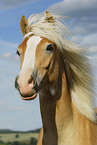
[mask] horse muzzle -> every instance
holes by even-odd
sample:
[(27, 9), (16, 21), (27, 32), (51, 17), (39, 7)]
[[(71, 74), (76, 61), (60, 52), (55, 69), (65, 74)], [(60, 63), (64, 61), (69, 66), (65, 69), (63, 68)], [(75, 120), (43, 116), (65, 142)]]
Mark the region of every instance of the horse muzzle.
[(34, 80), (31, 74), (29, 78), (28, 79), (28, 80), (25, 81), (23, 78), (20, 79), (19, 75), (18, 75), (15, 80), (15, 87), (19, 92), (21, 96), (22, 99), (25, 100), (31, 100), (35, 98), (36, 98), (38, 91), (38, 86), (36, 82)]

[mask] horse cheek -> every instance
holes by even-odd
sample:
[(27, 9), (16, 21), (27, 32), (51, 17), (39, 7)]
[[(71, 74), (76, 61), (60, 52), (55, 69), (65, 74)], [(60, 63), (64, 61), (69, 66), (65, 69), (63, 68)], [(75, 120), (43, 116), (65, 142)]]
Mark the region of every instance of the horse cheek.
[(55, 63), (54, 67), (53, 64), (51, 64), (49, 70), (48, 74), (49, 78), (49, 82), (51, 82), (51, 83), (56, 81), (56, 80), (58, 77), (59, 72), (58, 67), (58, 63)]

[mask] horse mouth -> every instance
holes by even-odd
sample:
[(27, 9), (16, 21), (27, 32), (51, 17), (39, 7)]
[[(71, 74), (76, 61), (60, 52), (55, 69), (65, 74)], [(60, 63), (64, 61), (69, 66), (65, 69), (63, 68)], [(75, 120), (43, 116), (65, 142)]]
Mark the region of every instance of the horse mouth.
[(29, 93), (31, 94), (22, 94), (20, 90), (19, 91), (20, 94), (22, 99), (24, 100), (28, 100), (29, 101), (35, 99), (37, 96), (37, 94), (39, 90), (38, 91), (38, 86), (36, 85), (32, 88), (32, 92)]
[[(36, 82), (34, 85), (31, 85), (34, 87), (29, 87), (25, 89), (28, 90), (30, 88), (30, 91), (26, 91), (26, 93), (22, 88), (22, 92), (21, 90), (21, 86), (20, 88), (18, 81), (19, 76), (17, 76), (15, 82), (15, 88), (19, 91), (19, 95), (20, 94), (22, 99), (25, 100), (32, 100), (36, 98), (38, 91), (39, 93), (39, 88)], [(30, 85), (29, 83), (28, 87)]]
[(35, 99), (37, 95), (37, 93), (33, 94), (35, 95), (29, 96), (22, 96), (21, 94), (21, 98), (24, 100), (28, 100), (29, 101)]

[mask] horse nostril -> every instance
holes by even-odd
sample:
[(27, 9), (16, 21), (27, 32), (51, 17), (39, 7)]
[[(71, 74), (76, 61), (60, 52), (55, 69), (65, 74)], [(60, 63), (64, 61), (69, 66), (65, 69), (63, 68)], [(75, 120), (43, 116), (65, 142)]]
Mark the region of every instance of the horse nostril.
[(33, 88), (37, 93), (38, 91), (38, 87), (37, 83), (32, 75), (31, 74), (28, 80), (29, 86), (32, 87), (33, 87)]
[(28, 80), (28, 83), (31, 84), (33, 79), (31, 75)]
[(18, 75), (15, 80), (15, 87), (18, 91), (19, 89), (19, 85), (17, 81), (18, 81), (19, 75)]

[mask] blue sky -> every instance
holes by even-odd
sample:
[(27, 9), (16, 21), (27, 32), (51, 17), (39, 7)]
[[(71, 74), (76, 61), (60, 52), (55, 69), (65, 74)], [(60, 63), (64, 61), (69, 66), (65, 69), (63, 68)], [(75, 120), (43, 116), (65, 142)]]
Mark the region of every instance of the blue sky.
[[(48, 10), (53, 13), (60, 14), (70, 17), (71, 21), (72, 22), (68, 24), (72, 34), (70, 39), (84, 47), (88, 48), (91, 54), (89, 57), (94, 68), (94, 73), (97, 80), (97, 24), (97, 0), (63, 0), (64, 1), (58, 0), (48, 0), (50, 1), (42, 0), (0, 0), (0, 128), (2, 129), (6, 128), (16, 130), (30, 130), (38, 128), (42, 125), (41, 121), (38, 97), (33, 101), (27, 101), (29, 102), (23, 101), (20, 97), (20, 96), (14, 87), (14, 81), (16, 76), (19, 72), (20, 68), (19, 69), (20, 64), (18, 56), (16, 56), (16, 51), (18, 46), (21, 42), (22, 38), (22, 36), (19, 25), (21, 16), (25, 15), (27, 19), (32, 13), (40, 13), (46, 11), (44, 10)], [(97, 107), (97, 102), (96, 105)]]

